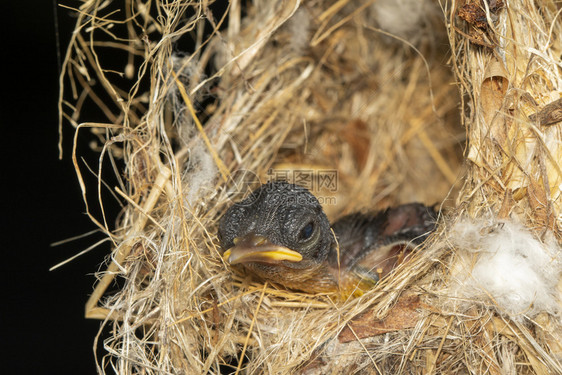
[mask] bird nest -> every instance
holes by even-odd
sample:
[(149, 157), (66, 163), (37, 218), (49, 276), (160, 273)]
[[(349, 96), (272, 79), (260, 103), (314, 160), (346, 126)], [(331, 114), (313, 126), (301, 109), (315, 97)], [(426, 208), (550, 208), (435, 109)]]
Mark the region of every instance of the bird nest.
[[(310, 374), (337, 373), (562, 373), (560, 253), (561, 159), (562, 24), (559, 3), (547, 0), (387, 1), (281, 1), (221, 4), (204, 1), (91, 1), (76, 9), (77, 22), (64, 63), (60, 117), (76, 128), (73, 157), (88, 214), (114, 245), (86, 306), (86, 317), (99, 319), (112, 330), (102, 336), (103, 352), (97, 357), (98, 372), (195, 374), (249, 373)], [(318, 197), (331, 221), (349, 213), (416, 201), (441, 208), (437, 231), (404, 263), (359, 298), (339, 299), (329, 294), (312, 295), (284, 289), (226, 265), (216, 236), (218, 221), (227, 208), (260, 183), (281, 178), (307, 187)], [(81, 163), (79, 140), (91, 133), (100, 156), (98, 168)], [(106, 189), (125, 207), (112, 225), (104, 214)], [(87, 168), (93, 168), (99, 184), (86, 184)], [(117, 178), (117, 188), (103, 184), (110, 174)], [(96, 108), (96, 120), (87, 117), (85, 108)], [(107, 292), (116, 279), (119, 290)]]

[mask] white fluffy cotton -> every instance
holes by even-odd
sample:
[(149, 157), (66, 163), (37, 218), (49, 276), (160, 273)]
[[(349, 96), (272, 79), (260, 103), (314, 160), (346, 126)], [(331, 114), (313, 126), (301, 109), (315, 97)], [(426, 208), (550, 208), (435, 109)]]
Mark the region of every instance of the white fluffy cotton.
[(374, 3), (373, 7), (376, 13), (375, 18), (380, 28), (392, 34), (402, 38), (409, 39), (419, 34), (424, 22), (429, 9), (434, 5), (426, 0), (379, 0)]
[(206, 145), (202, 141), (198, 141), (190, 150), (188, 167), (184, 176), (184, 183), (187, 187), (186, 194), (186, 201), (189, 207), (193, 210), (198, 202), (202, 202), (202, 197), (209, 196), (213, 194), (215, 190), (214, 187), (216, 179), (218, 175), (218, 170), (214, 161)]
[(291, 18), (287, 21), (287, 27), (291, 35), (290, 42), (292, 50), (299, 54), (303, 54), (309, 43), (310, 35), (310, 22), (311, 24), (310, 16), (306, 8), (299, 8)]
[(533, 316), (543, 311), (555, 314), (560, 313), (562, 302), (557, 286), (562, 273), (562, 252), (551, 233), (547, 233), (545, 241), (541, 242), (520, 223), (513, 220), (503, 221), (490, 225), (489, 221), (480, 222), (467, 220), (461, 220), (452, 227), (450, 241), (458, 255), (457, 262), (453, 268), (453, 292), (456, 296), (472, 301), (483, 301), (496, 304), (499, 310), (514, 317)]

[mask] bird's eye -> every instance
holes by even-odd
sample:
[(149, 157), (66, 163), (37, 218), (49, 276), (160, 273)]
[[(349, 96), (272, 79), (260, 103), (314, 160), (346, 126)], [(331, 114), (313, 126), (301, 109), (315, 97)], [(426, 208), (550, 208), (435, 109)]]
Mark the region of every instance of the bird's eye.
[(304, 240), (308, 240), (312, 235), (314, 231), (314, 222), (312, 221), (310, 221), (300, 230), (299, 235), (299, 240), (304, 241)]

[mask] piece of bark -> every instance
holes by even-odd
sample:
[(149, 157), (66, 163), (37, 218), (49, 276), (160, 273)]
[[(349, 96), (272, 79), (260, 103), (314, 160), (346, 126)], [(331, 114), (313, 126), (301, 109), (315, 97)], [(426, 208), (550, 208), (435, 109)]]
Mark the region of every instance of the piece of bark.
[(418, 295), (411, 295), (400, 298), (384, 319), (376, 319), (372, 311), (368, 311), (354, 319), (343, 329), (337, 339), (343, 343), (374, 336), (386, 333), (405, 329), (412, 328), (416, 325), (420, 317), (419, 309), (420, 305), (420, 299)]
[(538, 122), (540, 126), (541, 125), (552, 125), (558, 122), (562, 122), (562, 98), (552, 102), (548, 104), (542, 109), (538, 112), (529, 116), (529, 119), (534, 122)]

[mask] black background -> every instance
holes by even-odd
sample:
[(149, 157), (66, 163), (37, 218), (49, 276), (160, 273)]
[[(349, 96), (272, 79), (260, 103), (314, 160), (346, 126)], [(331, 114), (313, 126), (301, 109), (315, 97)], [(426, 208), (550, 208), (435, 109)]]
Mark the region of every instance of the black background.
[[(2, 211), (2, 252), (6, 258), (2, 263), (2, 305), (0, 316), (2, 327), (2, 374), (96, 374), (92, 345), (101, 322), (84, 318), (84, 306), (95, 280), (93, 274), (103, 261), (110, 248), (107, 244), (55, 271), (49, 272), (50, 267), (92, 244), (103, 236), (97, 235), (56, 247), (50, 247), (51, 243), (96, 229), (86, 215), (78, 183), (71, 161), (71, 146), (74, 130), (69, 124), (65, 124), (63, 160), (59, 160), (57, 145), (58, 141), (57, 107), (59, 64), (72, 31), (74, 20), (68, 11), (58, 7), (56, 19), (54, 0), (2, 1), (2, 60), (7, 61), (3, 68), (2, 129), (2, 183), (4, 187)], [(97, 156), (82, 145), (82, 155), (94, 163)]]

